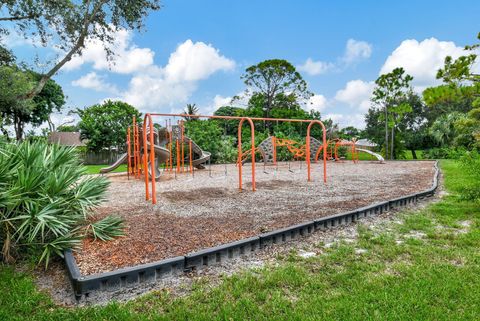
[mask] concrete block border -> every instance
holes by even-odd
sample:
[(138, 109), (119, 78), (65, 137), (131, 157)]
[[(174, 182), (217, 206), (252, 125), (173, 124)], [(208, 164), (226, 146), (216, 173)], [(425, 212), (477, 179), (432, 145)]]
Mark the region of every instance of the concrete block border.
[(121, 288), (128, 287), (143, 283), (154, 282), (166, 277), (200, 269), (206, 266), (217, 264), (236, 257), (246, 255), (260, 250), (264, 247), (286, 242), (316, 232), (355, 222), (365, 217), (376, 215), (392, 209), (400, 208), (416, 202), (420, 199), (432, 196), (438, 187), (439, 172), (438, 161), (434, 164), (435, 170), (432, 186), (427, 190), (402, 197), (381, 202), (354, 210), (329, 216), (280, 229), (241, 240), (205, 249), (182, 256), (175, 257), (140, 265), (118, 269), (114, 271), (84, 276), (80, 272), (71, 250), (64, 251), (64, 259), (72, 286), (77, 299), (84, 297), (88, 298), (91, 294), (97, 291), (115, 291)]

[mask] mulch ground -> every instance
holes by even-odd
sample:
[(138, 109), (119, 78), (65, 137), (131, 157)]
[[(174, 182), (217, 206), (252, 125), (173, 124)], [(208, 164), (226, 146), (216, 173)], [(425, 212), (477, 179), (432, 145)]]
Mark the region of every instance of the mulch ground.
[[(238, 191), (235, 168), (231, 167), (228, 175), (224, 177), (224, 168), (219, 165), (210, 170), (197, 171), (194, 178), (184, 173), (172, 180), (172, 174), (166, 174), (157, 185), (158, 205), (152, 205), (145, 201), (143, 181), (129, 179), (125, 176), (112, 176), (107, 203), (96, 210), (95, 218), (113, 214), (122, 216), (126, 223), (125, 236), (108, 242), (84, 240), (80, 251), (75, 254), (81, 273), (85, 275), (109, 271), (128, 266), (151, 262), (188, 253), (209, 247), (245, 238), (276, 229), (368, 205), (377, 202), (425, 190), (431, 186), (434, 171), (432, 162), (409, 162), (379, 164), (369, 162), (351, 163), (328, 163), (329, 183), (324, 185), (318, 173), (314, 182), (305, 182), (305, 170), (298, 166), (293, 174), (287, 167), (271, 168), (264, 173), (259, 169), (256, 192), (248, 191), (250, 186), (247, 169), (243, 193)], [(321, 172), (319, 165), (315, 163), (316, 171)]]

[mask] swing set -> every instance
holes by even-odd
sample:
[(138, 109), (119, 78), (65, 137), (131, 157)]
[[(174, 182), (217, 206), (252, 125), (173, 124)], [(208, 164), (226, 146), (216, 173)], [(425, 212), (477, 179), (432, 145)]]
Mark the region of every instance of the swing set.
[[(179, 120), (175, 129), (172, 125), (171, 118), (180, 117), (178, 118), (188, 117), (192, 119), (212, 119), (239, 120), (237, 131), (238, 135), (237, 141), (238, 189), (242, 191), (243, 181), (242, 174), (243, 164), (242, 159), (246, 154), (250, 154), (251, 160), (251, 177), (252, 191), (256, 190), (255, 172), (256, 166), (255, 154), (257, 150), (255, 146), (255, 130), (254, 121), (264, 121), (289, 122), (304, 123), (308, 124), (306, 136), (306, 144), (299, 148), (295, 147), (286, 140), (273, 139), (275, 148), (284, 144), (298, 156), (305, 159), (307, 167), (307, 181), (311, 182), (311, 128), (315, 125), (319, 125), (322, 129), (322, 147), (317, 150), (314, 160), (316, 161), (321, 150), (326, 150), (328, 143), (326, 136), (326, 129), (323, 123), (318, 120), (263, 118), (234, 116), (194, 115), (158, 113), (147, 113), (144, 117), (143, 125), (141, 129), (134, 116), (133, 123), (127, 130), (128, 174), (140, 179), (143, 173), (145, 184), (145, 197), (147, 201), (151, 199), (152, 203), (156, 204), (156, 170), (155, 159), (164, 164), (164, 170), (177, 173), (190, 172), (193, 176), (195, 161), (193, 150), (194, 144), (191, 139), (185, 137), (184, 120)], [(164, 117), (166, 131), (162, 141), (165, 147), (157, 146), (161, 143), (158, 130), (154, 128), (153, 117)], [(242, 146), (242, 129), (245, 122), (250, 126), (251, 146), (244, 152)], [(323, 152), (323, 182), (327, 183), (327, 171), (326, 167), (327, 153)], [(201, 160), (205, 162), (206, 157), (210, 163), (210, 153), (202, 151), (205, 157)], [(176, 155), (176, 163), (174, 166), (173, 157), (174, 151)], [(187, 160), (187, 168), (185, 168), (185, 160)], [(274, 158), (276, 162), (276, 150)]]

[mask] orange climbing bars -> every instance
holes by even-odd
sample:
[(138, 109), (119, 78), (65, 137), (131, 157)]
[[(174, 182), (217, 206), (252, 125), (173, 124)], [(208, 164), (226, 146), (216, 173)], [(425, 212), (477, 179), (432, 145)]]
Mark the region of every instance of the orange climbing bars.
[[(226, 119), (227, 120), (239, 120), (238, 131), (238, 158), (239, 164), (241, 164), (243, 152), (242, 151), (242, 126), (245, 120), (249, 122), (251, 133), (251, 147), (250, 151), (252, 160), (252, 190), (256, 191), (255, 172), (255, 129), (253, 121), (264, 121), (291, 122), (308, 123), (306, 148), (307, 158), (308, 181), (311, 181), (310, 154), (310, 131), (313, 124), (318, 124), (322, 127), (323, 135), (323, 149), (327, 149), (326, 132), (324, 124), (318, 120), (288, 119), (266, 118), (231, 116), (226, 116), (188, 115), (189, 118)], [(152, 116), (175, 117), (185, 117), (185, 114), (148, 113), (144, 116), (143, 129), (143, 164), (145, 179), (146, 200), (150, 200), (148, 173), (148, 163), (147, 158), (150, 157), (151, 175), (151, 182), (152, 186), (151, 191), (152, 199), (152, 203), (156, 205), (155, 169), (154, 161), (155, 159), (153, 125)], [(184, 166), (184, 157), (180, 165), (180, 147), (177, 140), (177, 172), (180, 166)], [(326, 184), (327, 180), (326, 171), (326, 153), (324, 153), (323, 179)], [(242, 166), (238, 166), (239, 170), (239, 189), (242, 190)], [(147, 147), (147, 124), (149, 129), (149, 139), (150, 151)], [(182, 148), (181, 154), (184, 155), (183, 150), (183, 123), (181, 130)], [(191, 152), (190, 153), (190, 170), (193, 171), (192, 165)], [(170, 145), (173, 143), (170, 134)], [(189, 148), (191, 150), (191, 141)], [(171, 145), (169, 150), (173, 149)], [(169, 165), (172, 166), (172, 161)]]
[(310, 138), (310, 134), (311, 128), (314, 124), (318, 124), (322, 127), (323, 135), (322, 139), (323, 141), (323, 147), (325, 150), (323, 154), (323, 164), (324, 162), (323, 171), (323, 175), (324, 183), (326, 183), (326, 152), (325, 152), (327, 147), (326, 134), (326, 129), (324, 125), (321, 121), (317, 120), (312, 120), (309, 124), (307, 128), (306, 145), (306, 151), (307, 173), (308, 181), (311, 181), (311, 163)]
[(242, 154), (242, 126), (244, 121), (247, 120), (250, 126), (251, 130), (251, 152), (252, 174), (252, 191), (256, 191), (255, 174), (255, 130), (253, 122), (250, 118), (246, 117), (241, 119), (238, 128), (238, 154), (239, 160), (238, 158), (239, 182), (239, 190), (242, 190), (242, 158), (241, 160)]

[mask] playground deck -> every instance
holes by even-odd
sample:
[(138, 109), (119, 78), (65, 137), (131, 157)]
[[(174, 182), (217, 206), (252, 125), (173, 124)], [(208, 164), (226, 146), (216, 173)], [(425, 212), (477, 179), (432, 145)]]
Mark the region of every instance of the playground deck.
[(112, 183), (109, 189), (107, 202), (97, 210), (97, 216), (102, 217), (109, 214), (120, 215), (126, 219), (126, 236), (107, 242), (84, 240), (82, 250), (75, 254), (82, 275), (110, 271), (122, 267), (151, 262), (184, 254), (321, 217), (350, 210), (378, 202), (406, 195), (429, 188), (434, 174), (434, 162), (425, 161), (391, 162), (384, 164), (366, 161), (355, 164), (351, 162), (328, 163), (328, 183), (324, 184), (322, 178), (322, 164), (313, 164), (313, 182), (306, 183), (305, 163), (280, 163), (278, 167), (259, 164), (256, 171), (257, 192), (250, 191), (250, 166), (246, 163), (243, 174), (244, 191), (238, 192), (238, 172), (235, 165), (216, 165), (206, 169), (195, 171), (194, 176), (187, 173), (177, 174), (165, 172), (157, 186), (157, 205), (145, 201), (144, 184), (141, 180), (128, 179), (126, 175), (109, 177)]

